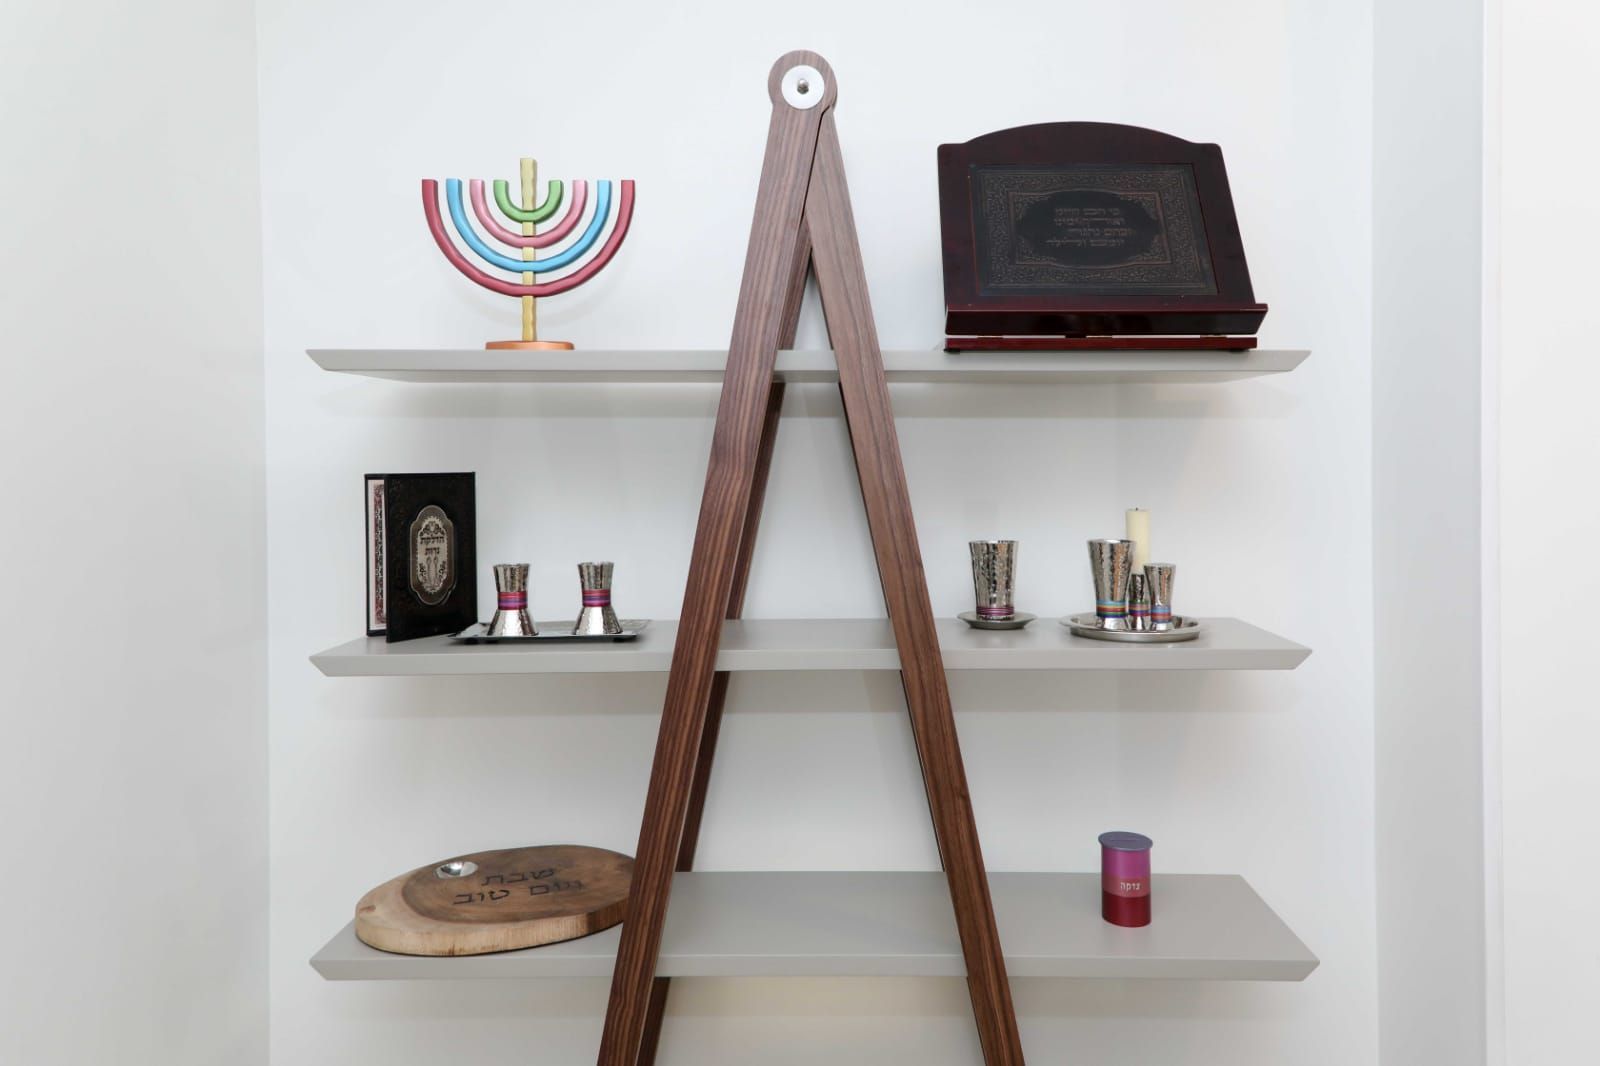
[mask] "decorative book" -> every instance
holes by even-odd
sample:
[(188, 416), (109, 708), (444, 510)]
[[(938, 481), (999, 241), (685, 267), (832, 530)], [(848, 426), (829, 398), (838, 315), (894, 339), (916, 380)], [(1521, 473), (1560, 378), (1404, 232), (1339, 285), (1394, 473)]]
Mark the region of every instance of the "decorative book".
[(471, 472), (430, 474), (367, 474), (365, 479), (366, 515), (367, 632), (393, 642), (457, 632), (478, 620), (475, 545), (475, 475)]

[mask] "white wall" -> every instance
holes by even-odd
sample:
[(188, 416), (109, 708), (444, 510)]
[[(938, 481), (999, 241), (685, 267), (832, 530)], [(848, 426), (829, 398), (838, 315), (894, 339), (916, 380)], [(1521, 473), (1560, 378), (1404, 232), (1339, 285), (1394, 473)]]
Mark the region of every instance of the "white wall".
[(1377, 892), (1381, 1058), (1386, 1066), (1470, 1066), (1484, 1061), (1486, 1033), (1483, 712), (1482, 470), (1483, 6), (1480, 0), (1399, 0), (1375, 5), (1373, 197), (1374, 570), (1377, 755)]
[[(887, 347), (934, 346), (941, 321), (934, 146), (1019, 123), (1076, 118), (1139, 123), (1224, 145), (1259, 296), (1272, 304), (1262, 343), (1317, 351), (1293, 376), (1218, 387), (896, 389), (900, 428), (936, 610), (953, 615), (969, 599), (964, 540), (999, 533), (1023, 540), (1023, 606), (1050, 617), (1088, 602), (1082, 540), (1118, 530), (1124, 506), (1150, 506), (1188, 609), (1248, 618), (1317, 649), (1294, 674), (955, 676), (954, 691), (975, 805), (991, 869), (1093, 869), (1095, 833), (1116, 824), (1152, 833), (1161, 870), (1244, 873), (1325, 962), (1304, 985), (1018, 981), (1015, 990), (1030, 1062), (1184, 1062), (1188, 1066), (1345, 1066), (1376, 1061), (1371, 580), (1371, 40), (1369, 5), (1161, 2), (1135, 9), (1075, 0), (1002, 5), (873, 6), (625, 3), (529, 29), (502, 8), (267, 0), (259, 5), (266, 264), (270, 572), (274, 1060), (295, 1066), (518, 1056), (577, 1063), (593, 1057), (605, 1002), (605, 983), (324, 984), (306, 963), (373, 883), (456, 851), (566, 838), (633, 850), (664, 683), (662, 677), (325, 680), (305, 657), (361, 631), (360, 474), (375, 470), (476, 469), (482, 561), (532, 560), (536, 614), (566, 614), (580, 557), (618, 560), (617, 602), (629, 612), (670, 618), (678, 609), (716, 400), (713, 388), (428, 387), (325, 376), (302, 353), (307, 346), (473, 346), (516, 330), (516, 305), (464, 282), (434, 251), (416, 204), (419, 177), (511, 175), (518, 154), (537, 154), (547, 175), (638, 178), (636, 226), (614, 267), (580, 293), (548, 302), (541, 327), (588, 347), (721, 346), (729, 333), (769, 106), (763, 79), (779, 53), (806, 46), (827, 55), (840, 79), (838, 119), (880, 332)], [(894, 677), (851, 675), (736, 678), (700, 851), (705, 868), (932, 868), (936, 857)], [(958, 981), (683, 981), (673, 992), (661, 1063), (977, 1061), (966, 991)], [(822, 387), (790, 393), (748, 609), (764, 616), (865, 616), (881, 613), (835, 395)]]
[(0, 276), (0, 474), (7, 514), (0, 527), (7, 607), (1, 614), (0, 851), (12, 865), (0, 894), (9, 918), (0, 981), (0, 1061), (20, 1066), (264, 1064), (267, 1060), (264, 513), (259, 200), (253, 7), (248, 2), (90, 3), (6, 5), (0, 44), (0, 199), (6, 206)]
[[(1592, 1013), (1600, 993), (1600, 918), (1595, 911), (1592, 889), (1600, 875), (1600, 841), (1590, 824), (1600, 800), (1594, 753), (1600, 745), (1600, 721), (1581, 618), (1600, 594), (1600, 577), (1591, 561), (1600, 538), (1600, 501), (1595, 472), (1600, 463), (1592, 409), (1600, 378), (1586, 315), (1596, 274), (1590, 250), (1600, 241), (1600, 218), (1568, 193), (1600, 164), (1600, 154), (1587, 128), (1571, 120), (1594, 95), (1592, 43), (1600, 33), (1600, 14), (1593, 7), (1546, 0), (1505, 0), (1503, 13), (1501, 194), (1502, 248), (1500, 477), (1502, 606), (1500, 610), (1506, 1019), (1507, 1063), (1594, 1062), (1600, 1054)], [(1565, 616), (1579, 624), (1551, 624)]]

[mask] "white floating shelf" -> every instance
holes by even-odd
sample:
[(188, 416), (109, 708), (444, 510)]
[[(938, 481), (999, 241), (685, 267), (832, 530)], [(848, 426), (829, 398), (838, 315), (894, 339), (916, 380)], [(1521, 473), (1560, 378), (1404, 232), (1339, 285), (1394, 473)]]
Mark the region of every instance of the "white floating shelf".
[[(657, 974), (674, 977), (841, 976), (962, 977), (965, 969), (944, 874), (933, 872), (697, 872), (676, 874), (661, 945)], [(1142, 929), (1122, 929), (1101, 920), (1099, 875), (1080, 873), (994, 873), (989, 876), (996, 918), (1010, 977), (1133, 978), (1300, 981), (1314, 971), (1319, 961), (1241, 877), (1228, 875), (1156, 875), (1153, 923)], [(388, 954), (360, 943), (349, 924), (310, 960), (316, 971), (329, 980), (610, 977), (621, 927), (571, 941), (507, 953), (453, 958), (430, 958)]]
[[(1018, 384), (1136, 382), (1202, 383), (1227, 381), (1292, 371), (1310, 354), (1307, 350), (1258, 349), (1240, 352), (1193, 350), (1170, 351), (1108, 350), (1010, 353), (978, 352), (951, 354), (938, 350), (886, 350), (881, 354), (889, 382)], [(371, 377), (428, 382), (669, 383), (721, 382), (727, 357), (726, 350), (537, 350), (311, 349), (307, 353), (322, 369)], [(778, 352), (776, 377), (792, 383), (832, 383), (839, 379), (831, 350), (787, 350)]]
[[(949, 670), (1286, 670), (1296, 668), (1310, 653), (1310, 649), (1234, 618), (1203, 619), (1205, 630), (1196, 640), (1170, 644), (1137, 645), (1097, 641), (1073, 636), (1052, 617), (1041, 617), (1025, 630), (1005, 632), (979, 631), (954, 618), (935, 620), (945, 666)], [(677, 635), (677, 621), (655, 621), (634, 641), (617, 643), (459, 644), (441, 636), (388, 644), (380, 637), (359, 638), (311, 656), (311, 660), (326, 676), (409, 676), (418, 675), (667, 672)], [(899, 670), (899, 655), (887, 619), (757, 619), (726, 622), (716, 666), (725, 671)]]

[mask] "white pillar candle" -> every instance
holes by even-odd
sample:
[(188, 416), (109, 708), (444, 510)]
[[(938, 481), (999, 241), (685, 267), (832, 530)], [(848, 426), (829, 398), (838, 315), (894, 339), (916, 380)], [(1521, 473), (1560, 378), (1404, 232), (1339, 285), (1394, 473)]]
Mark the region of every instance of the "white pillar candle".
[(1142, 573), (1150, 558), (1149, 545), (1150, 536), (1149, 527), (1150, 511), (1142, 509), (1135, 508), (1126, 510), (1125, 539), (1134, 542), (1132, 564), (1133, 573)]

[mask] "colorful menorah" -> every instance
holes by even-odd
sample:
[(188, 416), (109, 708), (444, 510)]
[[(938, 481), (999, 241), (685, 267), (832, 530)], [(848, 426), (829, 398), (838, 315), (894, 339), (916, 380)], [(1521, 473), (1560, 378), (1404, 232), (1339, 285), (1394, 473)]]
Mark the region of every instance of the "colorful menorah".
[[(628, 232), (633, 209), (634, 181), (622, 179), (616, 200), (611, 180), (597, 181), (593, 209), (581, 234), (565, 246), (541, 259), (538, 250), (552, 248), (567, 239), (585, 218), (590, 183), (575, 179), (565, 214), (541, 233), (538, 227), (555, 219), (563, 204), (566, 184), (559, 180), (549, 180), (544, 202), (536, 204), (536, 164), (532, 158), (520, 160), (521, 204), (513, 203), (506, 180), (493, 181), (493, 199), (503, 217), (520, 226), (520, 231), (509, 228), (490, 210), (483, 179), (469, 179), (467, 189), (475, 218), (492, 240), (520, 252), (520, 259), (504, 254), (481, 236), (468, 217), (461, 179), (446, 179), (444, 199), (459, 240), (485, 264), (521, 276), (512, 281), (479, 268), (458, 248), (447, 232), (441, 216), (438, 180), (422, 180), (423, 205), (430, 231), (441, 252), (463, 275), (489, 290), (522, 298), (522, 340), (488, 342), (486, 348), (573, 348), (569, 342), (537, 340), (536, 299), (569, 291), (589, 280), (610, 262)], [(553, 280), (538, 282), (536, 276), (573, 267), (577, 268)], [(616, 209), (615, 220), (603, 244), (590, 256)]]

